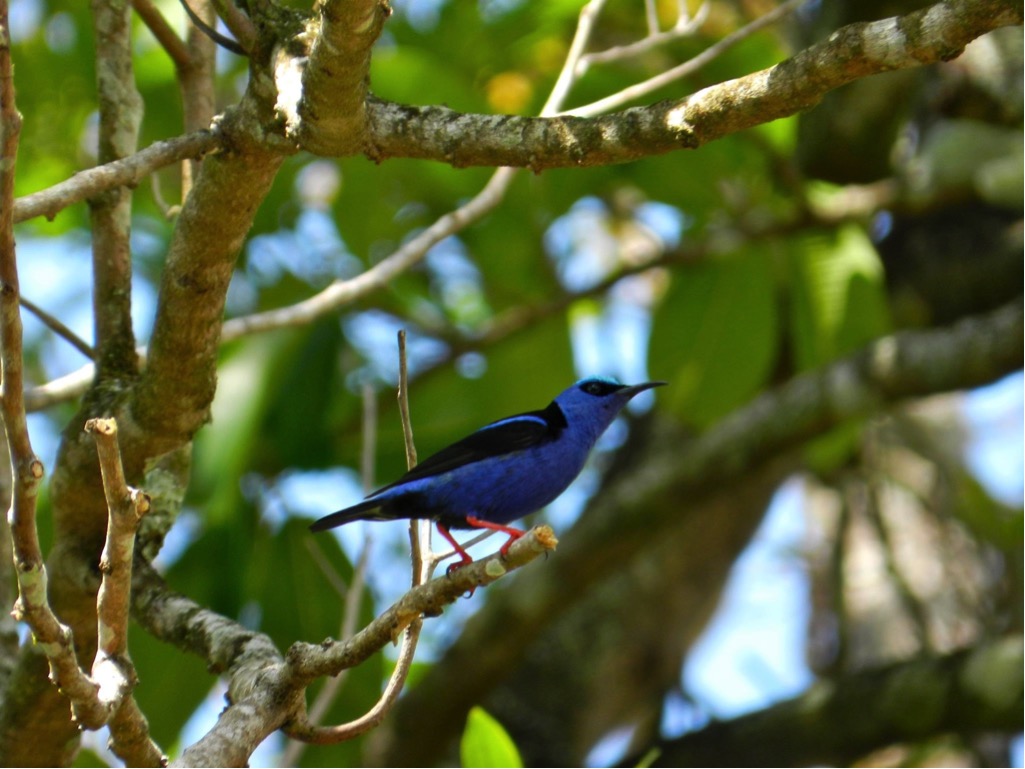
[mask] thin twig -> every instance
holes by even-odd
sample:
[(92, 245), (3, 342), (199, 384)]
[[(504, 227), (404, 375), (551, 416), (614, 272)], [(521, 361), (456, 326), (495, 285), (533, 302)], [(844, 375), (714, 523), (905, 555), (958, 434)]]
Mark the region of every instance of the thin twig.
[(742, 27), (711, 46), (695, 57), (673, 68), (602, 99), (566, 111), (561, 114), (586, 117), (598, 115), (620, 107), (630, 102), (648, 95), (667, 85), (691, 74), (707, 64), (727, 50), (753, 34), (783, 18), (803, 4), (807, 0), (788, 0), (763, 16)]
[(465, 204), (441, 217), (429, 227), (419, 233), (388, 257), (354, 278), (336, 281), (311, 298), (290, 306), (229, 320), (223, 324), (221, 335), (222, 343), (254, 333), (279, 328), (304, 326), (319, 318), (335, 313), (340, 309), (383, 287), (423, 259), (428, 250), (443, 239), (461, 230), (486, 215), (500, 203), (516, 169), (501, 168), (496, 171), (480, 193)]
[(412, 470), (417, 465), (417, 455), (413, 438), (408, 399), (408, 372), (406, 352), (406, 333), (404, 328), (397, 333), (399, 364), (399, 381), (397, 393), (397, 398), (403, 433), (407, 464), (407, 469)]
[(360, 474), (364, 495), (368, 495), (373, 489), (374, 485), (377, 432), (377, 408), (375, 387), (367, 380), (363, 385), (362, 390), (363, 412), (361, 461)]
[[(397, 398), (406, 454), (407, 469), (411, 471), (416, 465), (418, 460), (413, 436), (408, 398), (408, 371), (406, 349), (406, 330), (400, 329), (397, 336), (399, 363), (399, 379)], [(433, 568), (434, 559), (431, 547), (431, 522), (426, 520), (410, 519), (409, 528), (409, 535), (411, 546), (411, 558), (412, 586), (415, 587), (429, 579)]]
[(172, 28), (158, 8), (149, 0), (132, 0), (132, 5), (136, 12), (175, 65), (176, 69), (180, 71), (192, 65), (188, 50), (184, 42)]
[(576, 70), (577, 77), (582, 77), (592, 65), (601, 63), (606, 64), (642, 55), (655, 48), (695, 33), (707, 18), (710, 12), (710, 2), (705, 1), (692, 19), (686, 12), (680, 15), (676, 24), (670, 29), (663, 31), (656, 30), (647, 36), (633, 43), (614, 47), (582, 56)]
[[(203, 129), (214, 123), (216, 112), (215, 76), (216, 70), (217, 44), (194, 24), (189, 24), (185, 38), (185, 42), (189, 63), (187, 67), (177, 70), (178, 84), (182, 99), (182, 111), (183, 127), (186, 132)], [(169, 207), (166, 211), (167, 215), (177, 215), (191, 191), (199, 172), (201, 160), (190, 159), (180, 164), (180, 183), (178, 203)], [(209, 0), (197, 0), (195, 11), (208, 25), (215, 25), (218, 18)], [(157, 174), (152, 177), (157, 183)]]
[(165, 218), (171, 220), (181, 212), (181, 204), (169, 204), (163, 194), (161, 185), (160, 174), (154, 173), (150, 176), (151, 184), (151, 190), (155, 203)]
[(655, 5), (655, 0), (644, 0), (645, 17), (649, 36), (658, 34), (660, 30), (657, 9)]
[(217, 14), (235, 37), (244, 54), (247, 55), (255, 49), (258, 39), (258, 30), (253, 22), (233, 0), (211, 0)]
[(344, 598), (350, 587), (346, 585), (345, 581), (333, 566), (321, 547), (318, 543), (320, 540), (313, 538), (306, 538), (305, 544), (314, 562), (330, 585), (340, 597)]
[(593, 32), (594, 26), (604, 6), (606, 0), (590, 0), (580, 11), (577, 26), (568, 53), (556, 82), (540, 114), (545, 116), (557, 113), (561, 108), (572, 87), (579, 78), (577, 73), (578, 65)]
[[(312, 710), (306, 724), (299, 724), (294, 736), (306, 743), (331, 744), (354, 738), (377, 726), (389, 711), (401, 692), (412, 664), (423, 624), (423, 614), (419, 613), (409, 619), (405, 627), (402, 641), (396, 663), (383, 692), (377, 703), (364, 715), (348, 723), (330, 727), (315, 727), (316, 719)], [(399, 383), (397, 395), (407, 458), (407, 465), (410, 470), (416, 466), (417, 460), (409, 413), (408, 398), (408, 385), (405, 331), (398, 331)], [(421, 541), (417, 520), (411, 519), (409, 525), (412, 568), (412, 588), (416, 589), (425, 582), (429, 574), (421, 549)]]
[(179, 0), (191, 22), (210, 39), (225, 49), (242, 56), (247, 56), (247, 50), (238, 42), (223, 35), (203, 20), (191, 6), (188, 0)]
[[(354, 721), (329, 727), (313, 727), (317, 720), (311, 711), (310, 725), (305, 725), (301, 734), (302, 741), (326, 744), (343, 741), (363, 734), (378, 725), (398, 698), (413, 665), (413, 659), (423, 626), (423, 614), (419, 613), (410, 619), (404, 632), (398, 658), (380, 697), (367, 713)], [(413, 428), (409, 418), (409, 382), (406, 363), (406, 330), (399, 330), (399, 411), (402, 421), (402, 433), (406, 448), (406, 464), (410, 471), (416, 467), (416, 447), (413, 443)], [(409, 536), (412, 566), (412, 588), (415, 589), (425, 581), (429, 574), (429, 567), (425, 565), (422, 550), (422, 545), (417, 519), (409, 519)]]
[[(131, 310), (132, 261), (131, 257), (132, 189), (118, 186), (92, 198), (89, 207), (93, 272), (93, 298), (94, 342), (96, 349), (97, 380), (136, 375), (135, 341)], [(96, 41), (96, 80), (99, 109), (97, 155), (101, 164), (132, 156), (138, 150), (138, 137), (144, 106), (134, 78), (131, 42), (132, 11), (127, 0), (91, 0), (93, 34)]]
[[(329, 579), (343, 599), (343, 611), (339, 637), (348, 638), (354, 633), (359, 616), (359, 609), (366, 581), (366, 573), (370, 549), (368, 541), (361, 551), (354, 568), (353, 580), (346, 590), (340, 577), (330, 565), (319, 548), (314, 544), (310, 545), (313, 552), (318, 556), (321, 567), (328, 575)], [(309, 724), (319, 724), (337, 697), (347, 677), (348, 668), (335, 676), (327, 679), (309, 708), (306, 718)], [(279, 766), (297, 766), (308, 743), (297, 740), (290, 740), (279, 760)]]
[[(355, 632), (359, 614), (359, 607), (365, 585), (366, 572), (371, 546), (371, 539), (367, 533), (354, 568), (353, 580), (348, 588), (312, 538), (308, 543), (321, 569), (343, 599), (343, 612), (338, 637), (347, 639)], [(374, 471), (374, 458), (376, 450), (377, 412), (375, 390), (370, 382), (364, 382), (362, 390), (363, 395), (362, 426), (361, 476), (364, 492), (368, 494), (372, 487)], [(319, 725), (338, 695), (347, 676), (348, 670), (343, 670), (325, 682), (306, 715), (306, 724)], [(283, 766), (296, 766), (308, 743), (298, 740), (290, 740), (278, 763)]]
[(43, 324), (57, 335), (65, 340), (86, 357), (91, 360), (95, 360), (95, 349), (54, 316), (23, 296), (19, 297), (20, 304), (38, 318)]

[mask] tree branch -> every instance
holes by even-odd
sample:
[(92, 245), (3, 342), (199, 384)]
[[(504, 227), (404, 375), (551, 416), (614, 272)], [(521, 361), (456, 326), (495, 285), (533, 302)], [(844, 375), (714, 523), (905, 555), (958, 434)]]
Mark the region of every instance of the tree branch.
[(252, 21), (233, 0), (210, 0), (217, 14), (235, 37), (241, 55), (249, 55), (254, 51), (258, 41), (258, 31)]
[[(193, 25), (210, 41), (232, 52), (243, 56), (247, 54), (247, 49), (239, 43), (221, 34), (212, 26), (213, 20), (209, 22), (193, 9), (189, 0), (180, 0), (182, 6)], [(205, 9), (212, 6), (208, 3), (203, 3)]]
[(417, 615), (438, 616), (444, 608), (470, 590), (490, 584), (506, 574), (527, 564), (545, 552), (553, 551), (558, 543), (550, 527), (538, 526), (512, 544), (505, 558), (496, 553), (412, 589), (359, 633), (343, 642), (329, 640), (319, 645), (299, 643), (293, 645), (286, 657), (289, 668), (288, 675), (296, 680), (307, 682), (323, 675), (330, 675), (337, 670), (356, 666), (399, 635)]
[(845, 26), (830, 38), (769, 69), (712, 86), (680, 100), (657, 103), (591, 119), (573, 116), (572, 109), (566, 116), (550, 118), (464, 114), (439, 106), (413, 107), (371, 98), (367, 101), (369, 134), (366, 154), (375, 161), (393, 157), (434, 159), (459, 167), (500, 165), (529, 168), (537, 173), (548, 168), (609, 165), (683, 149), (694, 149), (733, 133), (797, 113), (816, 105), (826, 93), (850, 82), (878, 73), (954, 59), (970, 41), (996, 28), (1022, 23), (1022, 9), (1008, 0), (947, 0), (902, 17)]
[(279, 106), (285, 114), (287, 134), (295, 137), (304, 149), (322, 155), (352, 155), (362, 150), (366, 123), (366, 98), (368, 89), (371, 49), (382, 31), (384, 23), (391, 12), (387, 0), (327, 0), (320, 5), (320, 27), (301, 78), (301, 89), (295, 89), (299, 82), (290, 83), (291, 88), (282, 88), (283, 82), (279, 82)]
[[(194, 24), (190, 24), (186, 39), (187, 66), (176, 68), (182, 100), (184, 131), (190, 132), (206, 128), (214, 124), (216, 111), (215, 74), (217, 48), (215, 43)], [(191, 159), (182, 163), (180, 201), (185, 201), (199, 172), (199, 159)], [(198, 2), (196, 13), (211, 24), (216, 24), (216, 16), (209, 1)], [(180, 209), (180, 204), (169, 209), (177, 213)], [(186, 4), (190, 11), (193, 6)]]
[[(663, 31), (659, 29), (657, 14), (653, 13), (648, 20), (649, 30), (647, 35), (634, 43), (614, 46), (607, 49), (586, 54), (581, 57), (574, 71), (581, 78), (592, 65), (601, 63), (606, 64), (640, 56), (660, 46), (687, 36), (695, 34), (708, 17), (711, 7), (709, 0), (705, 0), (692, 18), (687, 10), (686, 2), (680, 3), (677, 21), (672, 28)], [(646, 5), (646, 10), (654, 11), (653, 6)], [(749, 30), (748, 35), (757, 30)], [(760, 22), (765, 17), (756, 20)], [(743, 29), (748, 30), (749, 25)], [(763, 25), (770, 22), (762, 22)]]
[[(216, 360), (226, 293), (236, 259), (259, 206), (272, 183), (283, 157), (263, 147), (250, 132), (251, 128), (234, 122), (246, 119), (244, 107), (228, 119), (236, 151), (221, 153), (207, 158), (177, 220), (161, 282), (156, 320), (145, 367), (133, 396), (132, 415), (150, 442), (153, 456), (183, 444), (206, 422), (216, 383)], [(177, 403), (176, 409), (166, 409), (166, 403)]]
[[(95, 360), (98, 378), (133, 376), (136, 372), (135, 342), (131, 316), (131, 247), (130, 243), (132, 194), (129, 188), (122, 186), (108, 190), (90, 199), (91, 240), (93, 259), (93, 309), (95, 342), (97, 353)], [(134, 82), (130, 34), (131, 8), (128, 0), (92, 0), (91, 7), (96, 49), (96, 66), (99, 107), (99, 134), (98, 159), (102, 164), (133, 155), (136, 149), (144, 104)]]
[[(752, 714), (713, 724), (675, 739), (659, 743), (648, 753), (655, 758), (648, 766), (755, 766), (769, 756), (779, 766), (848, 765), (881, 746), (948, 732), (964, 735), (998, 730), (1013, 733), (1021, 730), (1023, 645), (1021, 636), (1011, 636), (940, 657), (922, 657), (883, 668), (816, 682), (805, 694)], [(621, 766), (637, 766), (637, 755), (624, 761)]]

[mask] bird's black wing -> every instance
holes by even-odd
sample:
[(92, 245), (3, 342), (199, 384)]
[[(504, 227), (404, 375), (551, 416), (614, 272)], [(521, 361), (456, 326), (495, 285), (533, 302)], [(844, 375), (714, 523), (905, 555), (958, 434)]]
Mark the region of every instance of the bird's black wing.
[(554, 401), (544, 410), (529, 412), (496, 421), (429, 457), (396, 481), (379, 489), (358, 504), (323, 517), (310, 526), (311, 531), (321, 531), (361, 519), (390, 520), (396, 517), (409, 517), (405, 510), (398, 514), (385, 502), (376, 498), (378, 494), (407, 482), (437, 475), (480, 460), (535, 446), (556, 438), (567, 425), (565, 415)]
[(377, 490), (370, 498), (381, 492), (409, 481), (438, 475), (480, 460), (528, 448), (555, 439), (567, 425), (564, 413), (554, 401), (546, 409), (515, 415), (492, 423), (427, 458), (396, 481)]

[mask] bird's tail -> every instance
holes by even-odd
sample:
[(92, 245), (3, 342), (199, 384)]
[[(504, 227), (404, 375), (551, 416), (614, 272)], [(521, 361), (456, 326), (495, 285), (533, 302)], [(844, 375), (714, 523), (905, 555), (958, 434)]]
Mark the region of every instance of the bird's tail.
[(358, 520), (392, 520), (394, 516), (387, 514), (383, 508), (383, 501), (379, 499), (367, 499), (355, 505), (328, 515), (316, 521), (309, 527), (311, 531), (318, 532), (333, 528)]

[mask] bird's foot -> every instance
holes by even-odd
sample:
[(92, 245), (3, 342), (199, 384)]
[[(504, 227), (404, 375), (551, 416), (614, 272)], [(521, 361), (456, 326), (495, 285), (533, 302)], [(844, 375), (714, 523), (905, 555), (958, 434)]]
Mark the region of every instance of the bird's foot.
[(525, 531), (512, 536), (511, 536), (499, 550), (499, 554), (503, 559), (507, 558), (508, 552), (511, 545), (524, 535)]
[[(458, 562), (450, 564), (446, 569), (446, 576), (451, 577), (461, 569), (474, 562), (467, 555), (464, 559)], [(471, 598), (474, 594), (477, 586), (471, 586), (462, 596), (466, 598)]]
[(474, 562), (471, 559), (467, 557), (462, 560), (458, 562), (450, 564), (446, 569), (446, 575), (450, 576), (460, 569)]
[(499, 531), (509, 536), (507, 542), (500, 548), (499, 553), (502, 558), (506, 558), (508, 554), (509, 549), (514, 542), (526, 534), (526, 531), (483, 520), (468, 515), (467, 522), (471, 527), (487, 529), (494, 531)]

